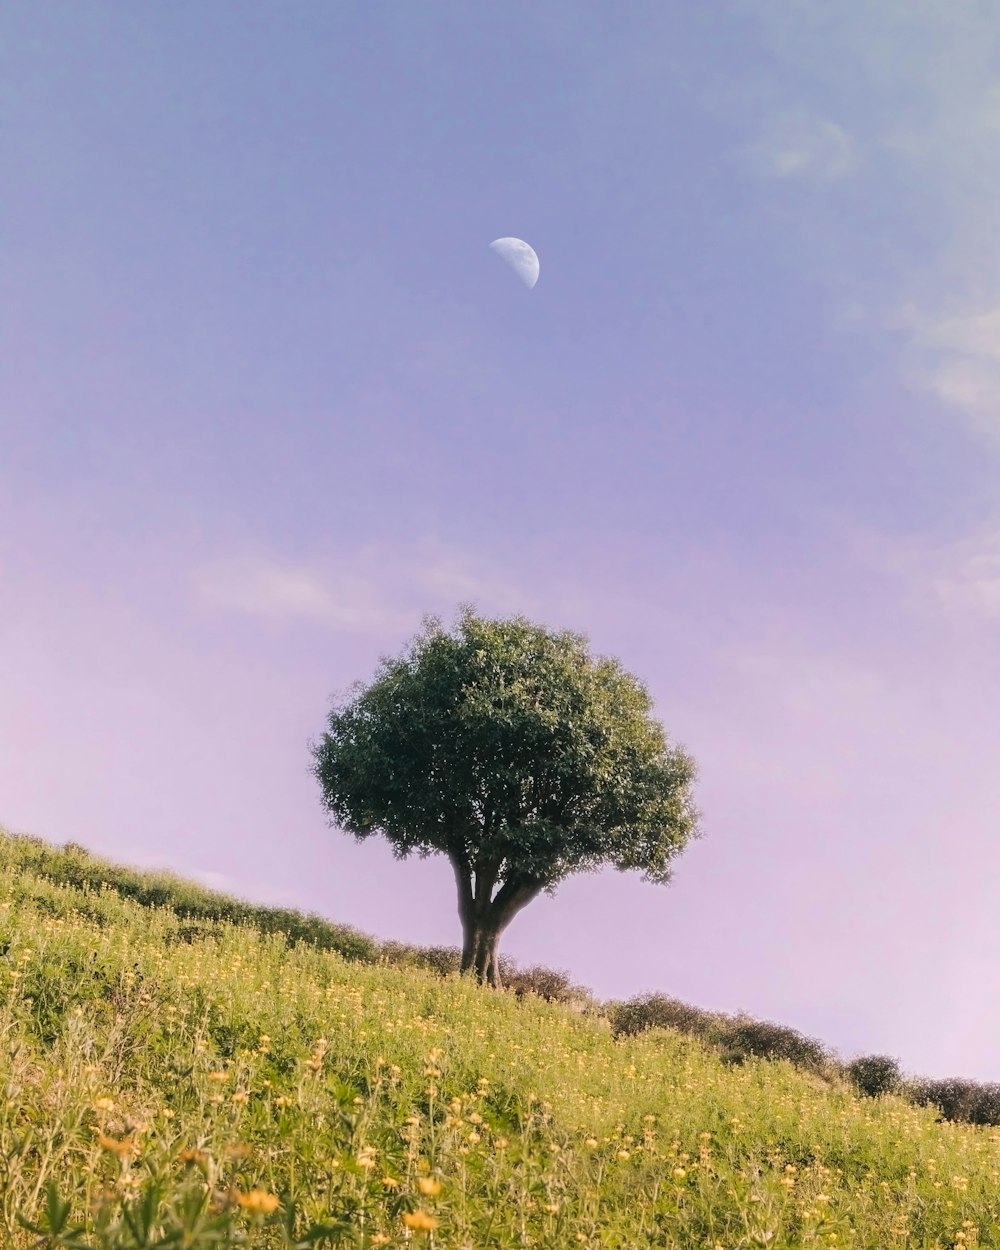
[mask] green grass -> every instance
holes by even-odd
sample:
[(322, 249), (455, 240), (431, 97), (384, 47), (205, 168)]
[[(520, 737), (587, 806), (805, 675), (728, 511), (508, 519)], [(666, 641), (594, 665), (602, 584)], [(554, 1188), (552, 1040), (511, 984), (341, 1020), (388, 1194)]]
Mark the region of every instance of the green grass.
[[(354, 930), (212, 894), (169, 874), (138, 873), (31, 839), (0, 835), (0, 1063), (5, 1092), (0, 1119), (0, 1246), (83, 1245), (99, 1248), (317, 1245), (463, 1248), (550, 1247), (903, 1247), (1000, 1246), (999, 1134), (988, 1126), (951, 1122), (899, 1095), (862, 1099), (833, 1067), (809, 1069), (733, 1051), (720, 1017), (703, 1037), (674, 1028), (618, 1033), (619, 1013), (576, 994), (577, 1010), (527, 994), (497, 993), (437, 970), (446, 958), (382, 946)], [(44, 1230), (63, 1221), (63, 1238)]]

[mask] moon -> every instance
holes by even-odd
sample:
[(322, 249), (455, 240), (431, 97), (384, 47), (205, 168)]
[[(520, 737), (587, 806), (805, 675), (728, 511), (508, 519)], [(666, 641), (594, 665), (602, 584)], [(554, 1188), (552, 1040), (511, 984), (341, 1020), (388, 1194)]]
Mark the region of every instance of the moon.
[(529, 289), (533, 288), (538, 279), (540, 266), (537, 254), (525, 241), (514, 237), (501, 237), (489, 244), (490, 248), (511, 266)]

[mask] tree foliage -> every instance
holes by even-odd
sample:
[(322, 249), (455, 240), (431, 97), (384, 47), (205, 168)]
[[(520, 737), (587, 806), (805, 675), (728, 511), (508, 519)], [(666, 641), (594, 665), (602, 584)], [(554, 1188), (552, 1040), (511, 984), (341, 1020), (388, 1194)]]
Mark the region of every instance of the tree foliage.
[(402, 658), (382, 657), (376, 677), (367, 687), (358, 681), (330, 712), (326, 734), (313, 748), (314, 768), (331, 821), (361, 841), (375, 834), (387, 837), (397, 858), (445, 853), (455, 870), (465, 942), (462, 964), (497, 984), (496, 948), (499, 935), (517, 912), (543, 890), (551, 894), (566, 876), (606, 866), (641, 871), (648, 882), (668, 883), (673, 857), (700, 831), (690, 792), (696, 765), (682, 748), (669, 745), (661, 725), (650, 717), (651, 700), (646, 687), (611, 658), (591, 659), (583, 634), (547, 631), (521, 617), (487, 621), (465, 604), (452, 633), (430, 616)]

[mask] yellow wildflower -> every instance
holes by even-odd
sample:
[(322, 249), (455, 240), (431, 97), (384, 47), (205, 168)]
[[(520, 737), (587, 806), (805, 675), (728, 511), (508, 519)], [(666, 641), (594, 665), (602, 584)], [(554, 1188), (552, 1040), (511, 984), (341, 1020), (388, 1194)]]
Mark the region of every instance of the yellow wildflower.
[(136, 1147), (134, 1139), (131, 1135), (121, 1140), (109, 1137), (101, 1133), (98, 1136), (98, 1142), (100, 1146), (114, 1153), (120, 1157), (123, 1157), (135, 1151)]
[(275, 1195), (259, 1189), (255, 1189), (245, 1194), (237, 1193), (237, 1201), (241, 1207), (250, 1211), (267, 1214), (276, 1210), (279, 1205), (279, 1198)]
[(112, 1099), (105, 1097), (100, 1097), (92, 1105), (95, 1110), (113, 1111), (115, 1105)]
[(418, 1181), (418, 1187), (421, 1193), (426, 1196), (436, 1197), (440, 1194), (442, 1186), (439, 1181), (428, 1177), (421, 1177)]
[(439, 1221), (427, 1213), (422, 1210), (418, 1209), (411, 1213), (404, 1213), (402, 1218), (405, 1225), (412, 1230), (433, 1231), (438, 1227)]

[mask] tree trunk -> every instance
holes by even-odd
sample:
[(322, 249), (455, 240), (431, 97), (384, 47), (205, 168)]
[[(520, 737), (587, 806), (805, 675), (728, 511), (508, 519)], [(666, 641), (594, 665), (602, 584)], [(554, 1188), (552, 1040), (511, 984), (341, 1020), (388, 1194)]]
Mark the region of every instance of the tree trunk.
[(504, 883), (495, 898), (490, 898), (500, 864), (487, 863), (476, 871), (476, 888), (473, 892), (471, 866), (452, 856), (459, 896), (459, 913), (463, 931), (461, 974), (473, 973), (479, 982), (498, 989), (503, 988), (499, 964), (499, 945), (500, 937), (516, 914), (541, 891), (541, 883), (513, 878)]
[(472, 968), (475, 955), (475, 935), (473, 930), (469, 927), (463, 924), (463, 944), (460, 967), (460, 971), (463, 975)]
[(498, 951), (499, 941), (499, 933), (488, 925), (483, 925), (475, 935), (475, 947), (474, 970), (477, 980), (482, 984), (488, 984), (494, 988), (502, 988), (502, 980), (500, 972)]
[(475, 962), (477, 942), (475, 904), (471, 881), (471, 870), (467, 861), (456, 855), (449, 856), (453, 866), (459, 898), (459, 914), (463, 932), (463, 945), (460, 968), (460, 972), (464, 974), (472, 968)]
[(496, 989), (502, 989), (503, 985), (499, 963), (499, 933), (494, 933), (491, 938), (489, 949), (489, 960), (487, 966), (487, 979), (490, 986)]

